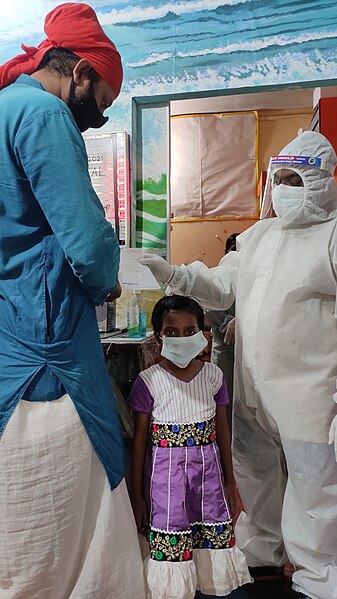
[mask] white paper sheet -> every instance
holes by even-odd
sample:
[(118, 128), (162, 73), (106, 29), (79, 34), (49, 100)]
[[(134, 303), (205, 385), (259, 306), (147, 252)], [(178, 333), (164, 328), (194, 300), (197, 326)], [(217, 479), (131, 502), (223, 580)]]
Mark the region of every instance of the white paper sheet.
[(139, 263), (139, 259), (143, 257), (144, 253), (142, 249), (122, 247), (121, 250), (121, 262), (120, 267), (119, 280), (123, 288), (128, 289), (151, 290), (155, 290), (160, 289), (160, 286), (148, 267)]

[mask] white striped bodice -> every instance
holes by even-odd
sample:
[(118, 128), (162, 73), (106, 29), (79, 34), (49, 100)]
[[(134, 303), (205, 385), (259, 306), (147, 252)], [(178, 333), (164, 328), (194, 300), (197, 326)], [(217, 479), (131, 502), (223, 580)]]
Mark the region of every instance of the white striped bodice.
[(203, 367), (195, 377), (189, 382), (180, 381), (157, 364), (140, 373), (154, 401), (153, 405), (152, 418), (155, 422), (161, 423), (166, 422), (178, 422), (182, 423), (199, 421), (211, 418), (215, 415), (216, 405), (214, 396), (219, 390), (222, 384), (223, 378), (222, 372), (216, 365), (209, 363), (204, 363)]

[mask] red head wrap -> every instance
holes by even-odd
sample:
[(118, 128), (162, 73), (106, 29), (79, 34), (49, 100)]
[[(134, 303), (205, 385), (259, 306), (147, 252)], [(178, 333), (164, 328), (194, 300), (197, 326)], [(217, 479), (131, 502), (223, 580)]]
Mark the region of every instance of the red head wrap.
[(120, 55), (113, 43), (104, 32), (93, 9), (86, 4), (71, 2), (60, 5), (54, 9), (46, 16), (44, 28), (47, 38), (37, 47), (27, 47), (22, 44), (22, 49), (26, 52), (15, 57), (11, 60), (0, 66), (0, 89), (15, 81), (20, 74), (30, 74), (35, 71), (46, 53), (51, 49), (59, 47), (71, 51), (81, 58), (87, 59), (98, 74), (114, 91), (118, 95), (122, 84), (123, 74)]

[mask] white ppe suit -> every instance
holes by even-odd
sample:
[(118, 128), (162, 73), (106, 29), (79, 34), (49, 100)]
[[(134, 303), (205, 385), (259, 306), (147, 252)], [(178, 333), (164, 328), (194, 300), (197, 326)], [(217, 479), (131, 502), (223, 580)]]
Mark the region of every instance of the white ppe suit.
[(293, 577), (294, 588), (314, 599), (337, 599), (337, 468), (333, 447), (328, 445), (329, 428), (336, 414), (337, 342), (336, 297), (337, 269), (337, 188), (332, 174), (336, 156), (329, 142), (319, 133), (305, 132), (283, 149), (282, 155), (311, 156), (321, 158), (322, 166), (330, 164), (330, 172), (316, 167), (298, 166), (296, 172), (302, 176), (305, 190), (303, 206), (281, 217), (261, 220), (237, 238), (238, 251), (227, 254), (217, 267), (210, 269), (200, 262), (174, 268), (173, 276), (169, 283), (171, 290), (177, 293), (194, 296), (205, 308), (226, 309), (236, 300), (235, 388), (234, 392), (233, 455), (235, 474), (245, 509), (238, 521), (236, 531), (239, 546), (246, 555), (250, 566), (281, 566), (288, 558), (297, 567)]

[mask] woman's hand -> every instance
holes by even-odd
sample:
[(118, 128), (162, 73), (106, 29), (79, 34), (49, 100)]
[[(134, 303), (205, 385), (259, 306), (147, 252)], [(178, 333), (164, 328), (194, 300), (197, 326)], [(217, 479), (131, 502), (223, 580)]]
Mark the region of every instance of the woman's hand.
[(145, 501), (142, 495), (134, 495), (131, 499), (132, 506), (137, 527), (138, 532), (148, 539), (149, 531), (149, 518), (147, 506)]

